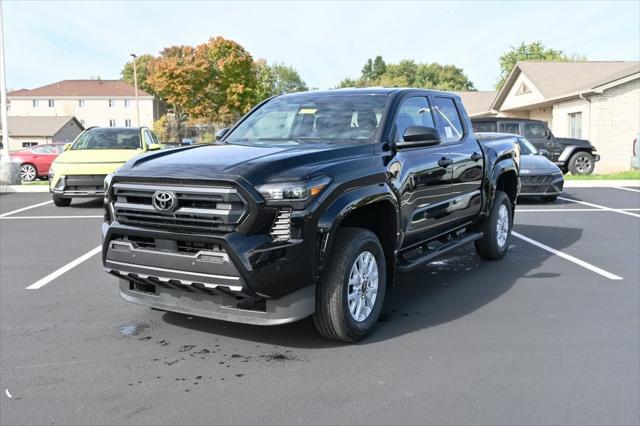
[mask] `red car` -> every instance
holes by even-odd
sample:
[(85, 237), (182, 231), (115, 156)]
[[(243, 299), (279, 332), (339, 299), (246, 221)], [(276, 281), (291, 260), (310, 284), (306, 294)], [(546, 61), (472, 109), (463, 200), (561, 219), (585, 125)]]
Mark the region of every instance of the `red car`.
[(33, 181), (40, 177), (47, 177), (50, 166), (57, 156), (64, 151), (65, 143), (48, 144), (38, 145), (18, 151), (11, 152), (11, 158), (21, 162), (20, 176), (23, 181)]

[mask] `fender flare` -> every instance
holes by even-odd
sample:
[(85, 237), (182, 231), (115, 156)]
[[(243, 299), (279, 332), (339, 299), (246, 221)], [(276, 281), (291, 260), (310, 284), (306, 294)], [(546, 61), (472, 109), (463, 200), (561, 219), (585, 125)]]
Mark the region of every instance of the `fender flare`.
[[(510, 171), (515, 173), (517, 181), (516, 199), (520, 189), (521, 185), (519, 177), (519, 168), (517, 162), (512, 158), (504, 158), (495, 163), (491, 174), (487, 182), (486, 194), (487, 194), (486, 200), (482, 212), (484, 216), (488, 216), (491, 210), (497, 189), (499, 178)], [(515, 210), (515, 202), (513, 206)]]
[[(343, 193), (333, 200), (323, 210), (318, 220), (317, 224), (320, 241), (320, 246), (316, 256), (320, 270), (324, 269), (327, 258), (326, 253), (330, 251), (337, 230), (342, 222), (349, 214), (358, 209), (379, 202), (387, 202), (392, 205), (395, 212), (396, 245), (394, 243), (394, 251), (397, 247), (398, 233), (400, 228), (400, 218), (399, 203), (394, 190), (385, 182), (357, 188)], [(388, 259), (388, 263), (393, 264), (392, 259)]]
[(567, 145), (562, 152), (558, 158), (556, 162), (568, 163), (571, 157), (577, 152), (583, 151), (593, 155), (593, 149), (587, 147), (575, 145)]

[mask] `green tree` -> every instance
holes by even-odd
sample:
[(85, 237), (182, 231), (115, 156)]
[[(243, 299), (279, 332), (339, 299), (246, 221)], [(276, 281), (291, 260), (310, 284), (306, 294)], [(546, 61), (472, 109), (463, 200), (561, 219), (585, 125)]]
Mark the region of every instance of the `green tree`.
[(361, 77), (356, 80), (348, 78), (339, 83), (338, 87), (355, 87), (376, 86), (399, 87), (414, 87), (453, 91), (458, 90), (475, 90), (474, 85), (464, 73), (462, 69), (452, 65), (443, 65), (435, 63), (417, 63), (412, 60), (402, 60), (396, 64), (386, 64), (380, 55), (373, 60), (368, 59), (362, 69)]
[(277, 64), (269, 65), (265, 59), (260, 59), (255, 62), (257, 83), (256, 100), (259, 102), (271, 96), (303, 91), (307, 91), (308, 87), (294, 68), (283, 64)]
[[(152, 55), (148, 54), (137, 56), (136, 61), (136, 68), (138, 83), (138, 88), (150, 94), (155, 94), (152, 87), (149, 85), (148, 81), (150, 63), (155, 59)], [(134, 75), (133, 60), (126, 63), (121, 71), (121, 79), (132, 85), (134, 84)]]
[(585, 55), (567, 55), (561, 50), (550, 48), (546, 48), (541, 41), (536, 41), (528, 44), (522, 43), (518, 46), (511, 46), (510, 50), (501, 55), (499, 59), (500, 71), (500, 75), (496, 84), (496, 89), (499, 90), (503, 85), (515, 65), (519, 61), (531, 60), (552, 61), (563, 61), (586, 60)]
[(366, 81), (374, 81), (378, 79), (385, 73), (386, 69), (386, 64), (382, 57), (378, 55), (373, 60), (369, 58), (363, 67), (361, 71), (361, 80)]

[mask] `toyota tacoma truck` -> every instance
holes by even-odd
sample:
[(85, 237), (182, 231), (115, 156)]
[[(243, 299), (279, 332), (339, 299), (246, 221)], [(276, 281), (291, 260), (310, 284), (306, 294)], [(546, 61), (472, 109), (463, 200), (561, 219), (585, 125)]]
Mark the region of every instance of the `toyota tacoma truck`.
[(387, 288), (394, 285), (396, 275), (419, 267), (446, 253), (472, 243), (483, 259), (501, 259), (508, 250), (515, 205), (519, 190), (519, 149), (513, 137), (508, 135), (480, 143), (474, 135), (470, 121), (458, 96), (449, 93), (414, 89), (375, 88), (298, 93), (274, 97), (259, 104), (231, 128), (218, 131), (218, 143), (163, 150), (133, 158), (106, 179), (102, 261), (107, 272), (119, 278), (120, 294), (124, 300), (160, 310), (257, 325), (277, 325), (312, 316), (318, 332), (331, 340), (354, 342), (368, 334), (378, 322)]

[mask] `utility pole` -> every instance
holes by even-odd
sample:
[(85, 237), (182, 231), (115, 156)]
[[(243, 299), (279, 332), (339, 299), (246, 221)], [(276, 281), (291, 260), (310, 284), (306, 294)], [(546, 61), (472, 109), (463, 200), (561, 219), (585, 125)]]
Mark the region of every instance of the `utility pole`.
[(137, 127), (140, 127), (140, 113), (139, 108), (138, 93), (137, 72), (137, 64), (136, 66), (137, 59), (137, 55), (132, 53), (130, 55), (133, 59), (134, 76), (135, 98), (136, 107), (137, 121)]
[(5, 163), (3, 169), (8, 170), (8, 164), (10, 160), (9, 153), (8, 125), (7, 116), (7, 111), (6, 76), (4, 42), (4, 32), (3, 9), (3, 2), (0, 0), (0, 97), (1, 109), (2, 133), (3, 149), (2, 162)]

